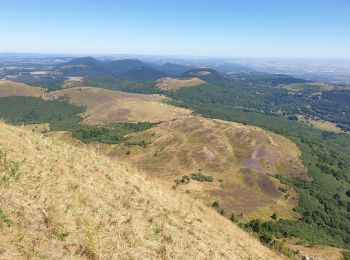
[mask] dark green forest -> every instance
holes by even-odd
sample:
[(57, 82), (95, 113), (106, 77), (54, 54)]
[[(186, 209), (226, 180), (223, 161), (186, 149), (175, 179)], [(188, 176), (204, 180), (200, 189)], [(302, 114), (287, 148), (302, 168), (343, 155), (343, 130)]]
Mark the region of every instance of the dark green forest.
[(63, 99), (61, 100), (44, 100), (39, 98), (18, 96), (19, 97), (0, 97), (0, 118), (9, 123), (17, 125), (24, 124), (30, 124), (49, 123), (51, 130), (63, 130), (72, 129), (77, 128), (82, 119), (79, 115), (84, 109), (69, 103)]
[(139, 132), (150, 128), (156, 125), (156, 123), (142, 122), (136, 123), (121, 123), (111, 124), (103, 126), (86, 126), (76, 129), (72, 131), (72, 136), (80, 140), (85, 143), (95, 142), (99, 142), (111, 144), (118, 144), (122, 143), (126, 141), (125, 135), (135, 132)]

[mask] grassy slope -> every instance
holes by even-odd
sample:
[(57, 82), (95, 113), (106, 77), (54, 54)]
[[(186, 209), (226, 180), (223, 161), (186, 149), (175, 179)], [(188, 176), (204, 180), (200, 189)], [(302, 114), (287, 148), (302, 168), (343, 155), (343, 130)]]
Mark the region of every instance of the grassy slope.
[(20, 83), (9, 81), (5, 80), (7, 81), (0, 81), (0, 97), (16, 96), (20, 95), (23, 96), (27, 96), (40, 97), (44, 95), (45, 95), (45, 89), (37, 87), (33, 87), (22, 83)]
[(77, 105), (86, 107), (85, 117), (83, 123), (90, 125), (105, 123), (126, 122), (124, 121), (135, 122), (143, 122), (147, 121), (152, 122), (156, 122), (168, 120), (190, 113), (190, 111), (185, 109), (180, 108), (161, 103), (163, 97), (156, 95), (148, 95), (122, 92), (99, 88), (87, 87), (76, 87), (50, 92), (45, 98), (52, 99), (59, 97), (67, 96), (72, 103)]
[(288, 177), (302, 177), (305, 173), (299, 159), (300, 152), (295, 145), (285, 138), (256, 128), (233, 123), (199, 117), (188, 117), (164, 123), (145, 131), (129, 135), (128, 142), (135, 143), (142, 141), (149, 144), (145, 147), (123, 145), (117, 146), (112, 146), (108, 155), (116, 160), (131, 163), (139, 168), (150, 176), (164, 182), (164, 186), (171, 188), (182, 176), (201, 171), (202, 174), (212, 176), (214, 182), (200, 182), (192, 181), (184, 185), (177, 185), (176, 189), (187, 193), (191, 196), (202, 200), (210, 207), (215, 200), (221, 205), (216, 209), (223, 210), (229, 219), (232, 213), (241, 221), (247, 221), (255, 218), (270, 220), (270, 216), (276, 211), (280, 217), (295, 219), (299, 215), (291, 210), (297, 206), (297, 196), (293, 190), (286, 190), (284, 194), (280, 189), (287, 188), (270, 175), (279, 174)]
[(1, 258), (9, 259), (35, 257), (62, 258), (77, 257), (95, 259), (100, 257), (123, 258), (154, 258), (201, 259), (205, 258), (266, 259), (274, 259), (278, 257), (247, 234), (211, 210), (187, 198), (165, 192), (156, 185), (145, 180), (140, 176), (112, 163), (108, 159), (49, 138), (33, 134), (25, 130), (0, 123), (0, 173), (1, 177), (0, 188), (0, 248)]
[(166, 78), (162, 78), (156, 81), (155, 86), (162, 90), (173, 91), (174, 91), (178, 90), (182, 88), (191, 87), (201, 85), (206, 83), (206, 82), (198, 78), (193, 78), (179, 79), (168, 77), (164, 77)]

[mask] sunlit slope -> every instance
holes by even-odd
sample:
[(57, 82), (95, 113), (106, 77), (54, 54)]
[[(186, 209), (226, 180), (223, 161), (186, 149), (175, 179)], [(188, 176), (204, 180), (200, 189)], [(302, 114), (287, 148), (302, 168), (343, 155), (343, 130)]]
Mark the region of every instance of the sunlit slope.
[(34, 134), (22, 128), (17, 128), (0, 123), (0, 237), (0, 258), (5, 259), (34, 258), (47, 258), (52, 259), (69, 258), (156, 259), (279, 259), (276, 255), (240, 229), (213, 211), (187, 197), (180, 197), (171, 191), (165, 191), (156, 183), (151, 183), (145, 180), (136, 173), (128, 171), (105, 158), (84, 150), (79, 149), (50, 138)]
[(45, 95), (46, 93), (45, 89), (37, 87), (33, 87), (26, 84), (11, 81), (5, 80), (0, 80), (0, 97), (19, 96), (26, 96), (41, 97)]
[(164, 77), (166, 78), (162, 78), (156, 81), (156, 87), (161, 88), (159, 89), (170, 91), (174, 91), (178, 90), (182, 88), (191, 87), (201, 85), (206, 83), (205, 81), (198, 78), (189, 78), (179, 79), (168, 77)]
[(152, 122), (156, 122), (170, 120), (181, 116), (190, 113), (189, 110), (168, 105), (161, 102), (163, 97), (156, 95), (151, 95), (128, 93), (99, 88), (87, 87), (76, 87), (72, 88), (55, 91), (47, 95), (47, 98), (52, 99), (64, 96), (68, 97), (71, 102), (77, 105), (86, 107), (87, 110), (84, 116), (83, 123), (91, 125), (103, 123), (110, 123), (130, 121), (131, 122), (143, 122), (147, 121)]
[[(298, 197), (295, 191), (279, 182), (275, 177), (279, 175), (289, 178), (299, 177), (309, 179), (299, 159), (300, 152), (296, 145), (286, 138), (263, 130), (257, 127), (246, 126), (241, 124), (192, 116), (163, 123), (146, 131), (129, 136), (129, 143), (143, 142), (145, 146), (118, 145), (111, 149), (108, 155), (118, 161), (131, 162), (145, 173), (163, 183), (167, 187), (182, 191), (195, 198), (199, 198), (211, 207), (217, 200), (216, 209), (229, 218), (233, 214), (235, 218), (241, 221), (246, 221), (256, 218), (270, 220), (273, 213), (277, 213), (279, 217), (288, 218), (297, 218), (298, 214), (292, 210), (298, 204)], [(197, 180), (198, 175), (204, 176)]]
[[(64, 98), (75, 105), (84, 107), (86, 110), (83, 116), (83, 124), (91, 125), (111, 123), (122, 122), (158, 122), (170, 120), (189, 114), (190, 110), (169, 105), (161, 101), (165, 98), (159, 95), (152, 95), (129, 93), (110, 90), (101, 88), (87, 87), (82, 86), (74, 87), (74, 84), (82, 84), (81, 78), (75, 77), (71, 77), (66, 83), (66, 88), (46, 93), (42, 88), (30, 86), (25, 84), (8, 81), (0, 81), (0, 97), (19, 96), (25, 96), (40, 97), (47, 100), (52, 100)], [(73, 87), (67, 87), (68, 84)]]

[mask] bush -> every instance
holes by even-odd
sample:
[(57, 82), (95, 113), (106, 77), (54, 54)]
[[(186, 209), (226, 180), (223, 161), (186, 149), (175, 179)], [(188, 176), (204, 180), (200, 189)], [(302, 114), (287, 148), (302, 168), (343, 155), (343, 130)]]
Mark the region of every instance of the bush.
[(277, 213), (273, 213), (271, 216), (272, 219), (277, 220), (278, 218), (278, 217)]
[(236, 223), (237, 221), (237, 219), (236, 219), (234, 214), (232, 212), (230, 219), (231, 222)]
[(260, 241), (264, 244), (268, 244), (272, 241), (272, 237), (271, 234), (267, 233), (264, 232), (264, 233), (259, 236)]
[(219, 207), (219, 202), (218, 201), (214, 201), (212, 205), (212, 207), (217, 208)]
[(204, 182), (213, 182), (213, 180), (214, 180), (212, 176), (208, 176), (204, 175), (201, 173), (192, 173), (191, 176), (192, 179), (197, 181)]

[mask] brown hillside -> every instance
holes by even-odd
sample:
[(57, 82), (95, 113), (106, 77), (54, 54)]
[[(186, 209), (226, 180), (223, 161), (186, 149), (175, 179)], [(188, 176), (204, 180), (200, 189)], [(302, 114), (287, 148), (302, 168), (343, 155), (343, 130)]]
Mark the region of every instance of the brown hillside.
[(180, 197), (174, 193), (164, 190), (155, 183), (150, 183), (134, 172), (128, 171), (105, 158), (49, 138), (34, 134), (22, 128), (13, 127), (0, 123), (0, 254), (1, 259), (39, 258), (60, 259), (84, 258), (89, 259), (205, 259), (276, 259), (280, 258), (249, 235), (213, 211), (185, 196)]
[(99, 88), (87, 87), (74, 87), (70, 88), (51, 92), (47, 95), (47, 99), (54, 99), (61, 96), (67, 96), (71, 102), (78, 105), (87, 107), (83, 123), (90, 125), (108, 123), (123, 122), (127, 121), (132, 122), (145, 122), (143, 121), (156, 122), (169, 120), (190, 113), (190, 110), (176, 107), (165, 104), (161, 102), (163, 97), (156, 95), (152, 95), (128, 93), (122, 92)]
[(156, 86), (161, 89), (164, 90), (171, 91), (175, 91), (181, 89), (181, 88), (190, 87), (201, 85), (206, 83), (206, 82), (198, 78), (179, 79), (168, 77), (164, 77), (166, 78), (162, 78), (156, 81)]
[[(225, 210), (225, 216), (230, 217), (232, 213), (241, 221), (247, 221), (255, 218), (270, 220), (270, 216), (275, 212), (281, 217), (294, 219), (298, 217), (297, 213), (292, 210), (297, 205), (298, 199), (296, 192), (281, 183), (273, 176), (277, 174), (287, 177), (308, 177), (299, 159), (300, 153), (296, 145), (286, 138), (263, 130), (257, 127), (245, 126), (241, 124), (192, 116), (163, 123), (149, 130), (129, 136), (129, 142), (143, 141), (147, 143), (146, 147), (122, 145), (115, 145), (106, 153), (115, 160), (131, 163), (145, 173), (163, 183), (166, 187), (182, 191), (195, 198), (199, 198), (210, 207), (217, 200), (219, 204), (217, 211)], [(213, 177), (213, 182), (199, 181), (192, 178), (191, 174)], [(182, 180), (184, 177), (191, 181)]]
[(29, 96), (38, 97), (43, 96), (45, 95), (45, 91), (43, 88), (30, 86), (22, 83), (13, 82), (13, 81), (2, 80), (1, 82), (0, 80), (0, 97), (17, 96)]

